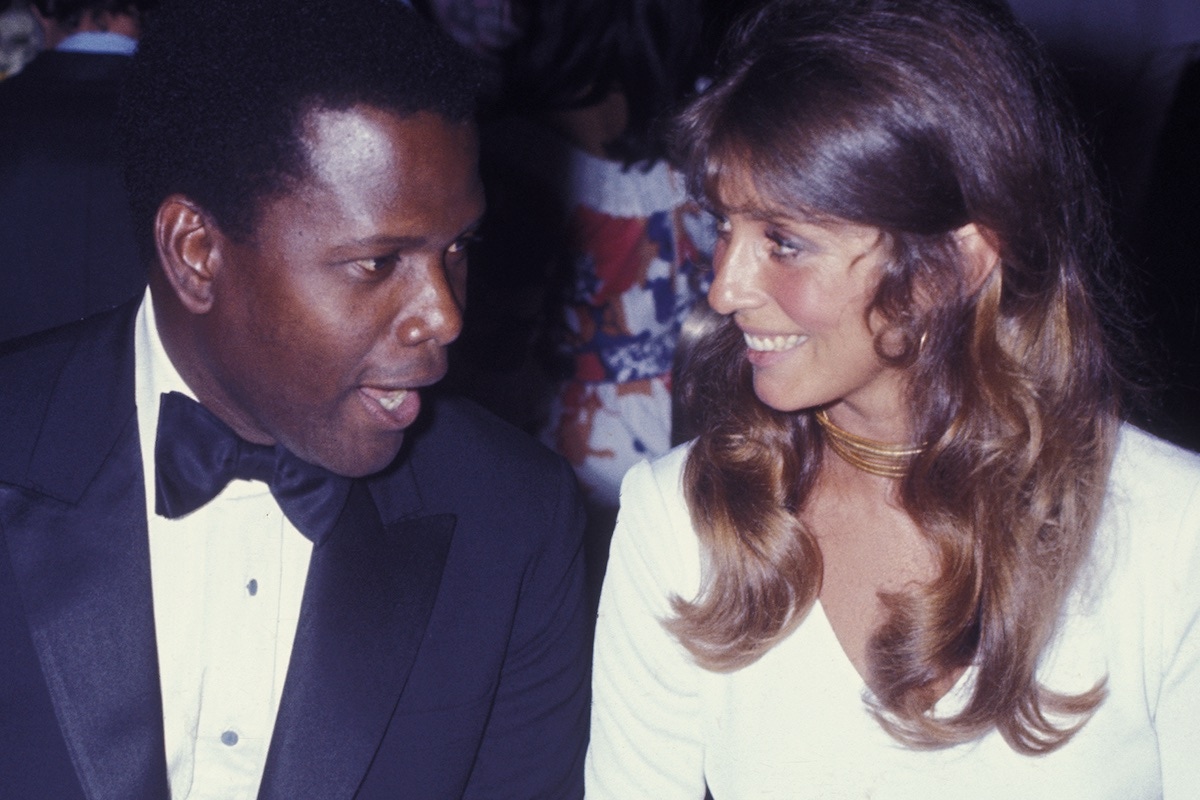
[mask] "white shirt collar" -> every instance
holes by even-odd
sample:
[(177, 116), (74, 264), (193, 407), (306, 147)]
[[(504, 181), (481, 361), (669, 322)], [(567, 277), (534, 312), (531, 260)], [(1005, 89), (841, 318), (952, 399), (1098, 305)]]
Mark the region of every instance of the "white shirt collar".
[[(140, 445), (144, 468), (148, 518), (154, 515), (155, 481), (155, 464), (154, 455), (161, 394), (174, 391), (196, 400), (196, 394), (188, 386), (168, 356), (158, 331), (151, 293), (147, 289), (135, 320), (135, 387)], [(226, 492), (234, 496), (249, 496), (266, 492), (268, 487), (259, 481), (234, 481)]]

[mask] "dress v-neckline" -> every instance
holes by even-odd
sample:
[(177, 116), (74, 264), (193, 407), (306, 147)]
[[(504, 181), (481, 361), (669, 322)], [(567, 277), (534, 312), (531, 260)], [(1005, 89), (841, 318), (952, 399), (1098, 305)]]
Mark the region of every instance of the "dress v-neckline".
[[(818, 624), (820, 637), (827, 639), (823, 644), (832, 655), (831, 660), (837, 662), (835, 667), (840, 673), (839, 683), (854, 687), (860, 697), (869, 698), (874, 696), (866, 680), (850, 658), (837, 635), (819, 597), (813, 604), (808, 617), (802, 624)], [(946, 692), (935, 702), (932, 711), (939, 716), (950, 716), (962, 710), (971, 697), (978, 669), (976, 663), (971, 663), (957, 677)]]

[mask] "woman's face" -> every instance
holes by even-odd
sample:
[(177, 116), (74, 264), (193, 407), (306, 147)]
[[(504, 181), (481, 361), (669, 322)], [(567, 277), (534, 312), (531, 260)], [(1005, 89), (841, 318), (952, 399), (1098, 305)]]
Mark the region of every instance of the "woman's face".
[(827, 405), (836, 422), (860, 433), (889, 439), (907, 432), (892, 430), (900, 407), (902, 382), (900, 372), (881, 361), (874, 348), (875, 335), (866, 313), (888, 254), (880, 229), (844, 222), (814, 219), (802, 213), (783, 210), (763, 200), (744, 169), (726, 168), (721, 172), (718, 217), (718, 240), (714, 253), (714, 279), (708, 296), (711, 307), (732, 317), (743, 332), (756, 395), (767, 405), (784, 413)]

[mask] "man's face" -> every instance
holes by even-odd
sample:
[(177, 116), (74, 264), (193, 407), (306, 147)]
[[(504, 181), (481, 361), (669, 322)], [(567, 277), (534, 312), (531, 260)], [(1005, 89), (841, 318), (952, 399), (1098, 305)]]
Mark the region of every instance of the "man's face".
[(280, 443), (302, 458), (342, 475), (359, 476), (379, 471), (396, 457), (406, 428), (414, 422), (421, 404), (417, 390), (441, 379), (447, 370), (446, 348), (461, 332), (466, 276), (466, 247), (483, 211), (483, 194), (477, 171), (477, 142), (473, 124), (450, 122), (429, 111), (402, 117), (368, 105), (344, 110), (315, 110), (307, 116), (305, 134), (310, 169), (306, 179), (262, 205), (254, 237), (240, 244), (220, 235), (212, 308), (201, 320), (206, 341), (210, 397), (200, 397), (247, 439)]

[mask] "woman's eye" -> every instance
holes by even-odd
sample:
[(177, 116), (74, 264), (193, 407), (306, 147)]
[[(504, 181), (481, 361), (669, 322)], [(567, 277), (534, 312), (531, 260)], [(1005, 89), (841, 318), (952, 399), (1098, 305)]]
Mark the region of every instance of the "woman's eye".
[(778, 233), (768, 233), (767, 237), (772, 244), (772, 255), (779, 257), (789, 257), (797, 255), (802, 249), (801, 245), (793, 241)]
[(728, 217), (721, 215), (714, 215), (716, 227), (716, 231), (719, 236), (726, 236), (731, 232), (732, 228), (731, 222)]

